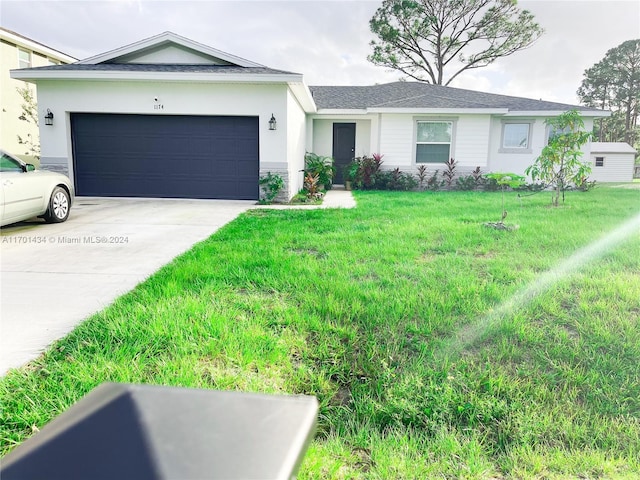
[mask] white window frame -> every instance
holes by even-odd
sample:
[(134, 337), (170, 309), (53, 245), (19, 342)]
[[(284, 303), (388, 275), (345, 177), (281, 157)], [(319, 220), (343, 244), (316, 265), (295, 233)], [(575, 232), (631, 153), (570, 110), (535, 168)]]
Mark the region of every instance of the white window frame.
[[(432, 145), (438, 145), (449, 144), (449, 157), (447, 161), (451, 158), (455, 158), (454, 148), (456, 136), (456, 130), (457, 118), (426, 117), (416, 117), (414, 120), (413, 149), (413, 163), (416, 165), (441, 164), (441, 162), (417, 162), (417, 147), (419, 144)], [(451, 138), (449, 142), (418, 142), (418, 127), (419, 123), (447, 123), (451, 124)]]
[[(18, 67), (21, 68), (31, 68), (33, 63), (32, 52), (28, 50), (18, 47), (18, 54), (17, 52), (18, 60)], [(28, 58), (27, 63), (29, 64), (26, 66), (22, 66), (25, 61), (21, 56), (22, 53), (27, 54)]]
[[(532, 136), (534, 120), (527, 120), (521, 119), (519, 120), (503, 120), (501, 127), (500, 153), (532, 153)], [(508, 125), (528, 125), (527, 139), (527, 143), (526, 147), (521, 147), (505, 146), (505, 131)]]

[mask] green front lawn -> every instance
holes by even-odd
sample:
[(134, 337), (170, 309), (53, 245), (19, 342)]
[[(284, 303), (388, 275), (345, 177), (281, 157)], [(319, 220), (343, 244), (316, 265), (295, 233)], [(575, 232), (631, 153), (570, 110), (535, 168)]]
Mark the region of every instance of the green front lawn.
[(468, 192), (406, 193), (357, 192), (357, 210), (256, 210), (246, 213), (76, 329), (41, 358), (0, 380), (0, 436), (4, 453), (104, 381), (131, 382), (203, 388), (316, 395), (321, 404), (319, 431), (303, 463), (300, 478), (638, 478), (640, 474), (640, 239), (637, 226), (624, 241), (571, 257), (574, 253), (639, 213), (640, 190), (600, 187), (588, 193), (570, 192), (565, 207), (549, 208), (549, 193), (518, 199), (514, 193), (507, 194), (507, 222), (520, 224), (516, 231), (486, 229), (482, 222), (500, 220), (500, 194)]

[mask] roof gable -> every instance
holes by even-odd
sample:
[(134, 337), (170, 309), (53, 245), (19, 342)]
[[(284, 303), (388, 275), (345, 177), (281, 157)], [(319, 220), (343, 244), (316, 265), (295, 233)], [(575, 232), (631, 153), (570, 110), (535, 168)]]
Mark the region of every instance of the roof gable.
[(114, 64), (168, 64), (227, 65), (243, 67), (262, 67), (264, 66), (207, 46), (170, 32), (160, 34), (81, 61), (76, 63), (94, 65), (107, 63)]

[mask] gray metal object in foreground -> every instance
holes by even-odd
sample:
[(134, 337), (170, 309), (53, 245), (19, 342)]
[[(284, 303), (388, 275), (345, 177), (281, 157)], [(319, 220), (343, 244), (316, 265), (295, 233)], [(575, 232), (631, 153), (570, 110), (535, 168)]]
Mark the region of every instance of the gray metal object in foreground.
[(314, 433), (318, 409), (317, 399), (307, 396), (277, 396), (168, 387), (116, 384), (103, 384), (44, 427), (41, 431), (3, 458), (0, 475), (3, 480), (20, 479), (138, 479), (286, 479), (294, 476)]

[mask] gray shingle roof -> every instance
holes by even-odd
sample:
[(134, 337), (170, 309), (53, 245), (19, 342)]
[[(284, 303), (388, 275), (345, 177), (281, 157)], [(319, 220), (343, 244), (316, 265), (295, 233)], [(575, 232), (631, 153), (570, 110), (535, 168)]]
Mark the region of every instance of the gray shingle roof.
[(121, 64), (113, 63), (91, 64), (74, 64), (64, 65), (54, 65), (24, 69), (19, 70), (22, 72), (41, 71), (61, 71), (124, 72), (155, 72), (178, 73), (205, 73), (228, 74), (294, 74), (296, 73), (273, 69), (266, 67), (245, 67), (230, 65), (183, 64), (133, 64), (125, 63)]
[(396, 82), (386, 84), (367, 86), (309, 86), (318, 109), (352, 109), (387, 108), (506, 108), (512, 111), (553, 111), (575, 109), (583, 111), (597, 111), (591, 108), (545, 101), (480, 92), (417, 82)]

